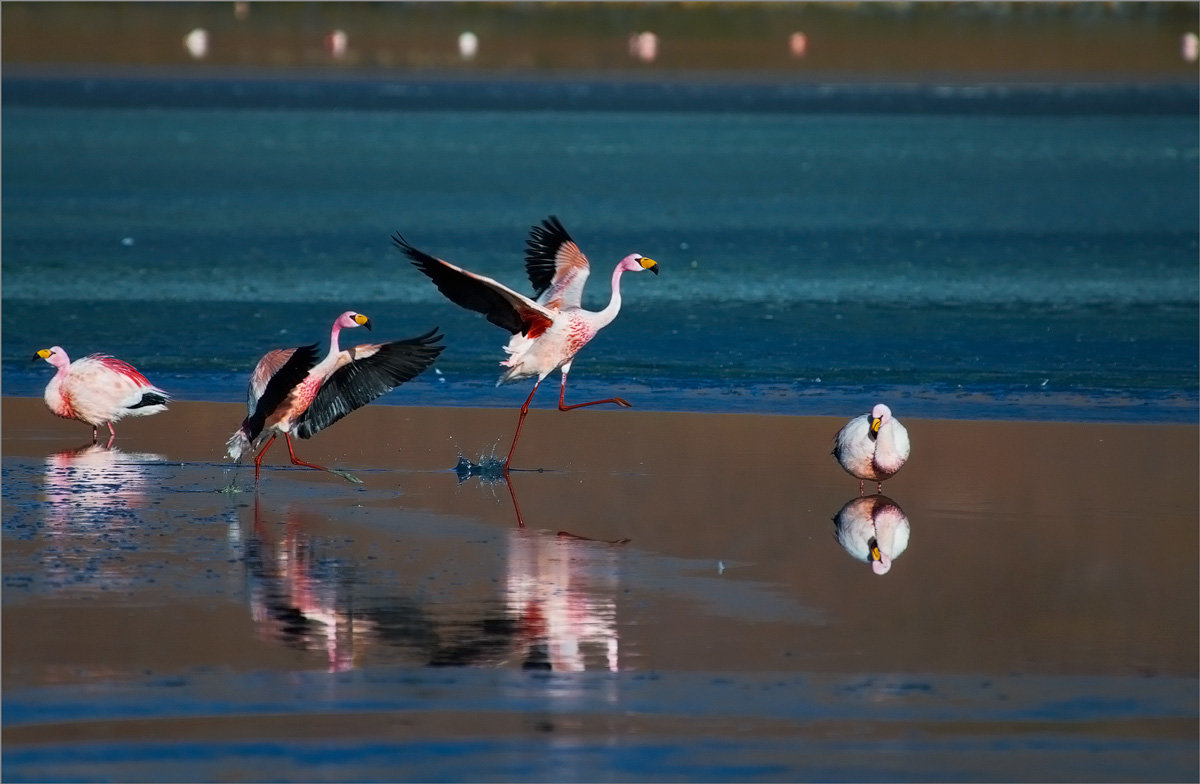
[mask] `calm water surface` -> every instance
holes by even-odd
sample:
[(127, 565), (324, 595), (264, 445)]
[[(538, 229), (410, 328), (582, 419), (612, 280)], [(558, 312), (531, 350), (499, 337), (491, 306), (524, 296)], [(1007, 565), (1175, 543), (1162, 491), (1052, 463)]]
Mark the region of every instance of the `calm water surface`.
[[(522, 255), (529, 226), (551, 213), (561, 217), (597, 268), (584, 304), (599, 308), (607, 301), (608, 270), (634, 249), (661, 261), (663, 276), (625, 279), (623, 315), (579, 358), (572, 381), (582, 393), (614, 389), (650, 409), (840, 414), (882, 397), (910, 414), (941, 417), (1195, 421), (1198, 389), (1197, 126), (1194, 92), (1170, 87), (915, 90), (906, 86), (797, 91), (746, 87), (733, 112), (728, 87), (664, 93), (659, 111), (648, 87), (514, 85), (417, 87), (386, 83), (68, 82), (5, 80), (3, 211), (3, 369), (6, 394), (36, 395), (45, 383), (46, 370), (26, 361), (35, 348), (58, 343), (77, 355), (103, 349), (126, 357), (176, 394), (196, 399), (239, 400), (247, 371), (268, 348), (322, 339), (334, 315), (350, 307), (375, 317), (381, 337), (403, 337), (440, 324), (450, 340), (436, 376), (419, 379), (386, 401), (506, 406), (521, 402), (524, 389), (491, 389), (505, 334), (451, 305), (389, 245), (394, 230), (420, 247), (525, 290)], [(496, 110), (505, 99), (525, 110)]]

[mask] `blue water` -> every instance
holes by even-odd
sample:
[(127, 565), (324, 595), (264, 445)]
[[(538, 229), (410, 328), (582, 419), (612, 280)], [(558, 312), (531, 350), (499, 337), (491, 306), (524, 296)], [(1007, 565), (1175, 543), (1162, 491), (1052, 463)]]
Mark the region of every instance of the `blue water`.
[(449, 345), (436, 369), (382, 399), (395, 404), (518, 406), (529, 385), (493, 388), (507, 334), (447, 301), (389, 245), (396, 230), (420, 248), (526, 290), (521, 254), (530, 224), (558, 214), (593, 262), (586, 305), (603, 307), (611, 266), (632, 250), (659, 260), (661, 276), (625, 276), (622, 314), (577, 358), (567, 401), (620, 394), (644, 409), (845, 415), (883, 399), (904, 416), (1196, 423), (1200, 372), (1199, 127), (1195, 86), (863, 87), (431, 82), (226, 79), (3, 80), (3, 393), (39, 396), (50, 370), (28, 359), (36, 349), (59, 343), (75, 356), (102, 350), (124, 357), (181, 399), (242, 400), (247, 372), (266, 349), (324, 339), (333, 318), (346, 308), (366, 312), (377, 324), (372, 339), (407, 337), (439, 324)]

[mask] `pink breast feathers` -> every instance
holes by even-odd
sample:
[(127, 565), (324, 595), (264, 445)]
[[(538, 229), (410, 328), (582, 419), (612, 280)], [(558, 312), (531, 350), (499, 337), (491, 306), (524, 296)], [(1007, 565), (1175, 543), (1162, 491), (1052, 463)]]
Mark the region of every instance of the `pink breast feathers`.
[(569, 321), (567, 339), (568, 353), (572, 357), (588, 343), (595, 333), (586, 322), (580, 319), (573, 318)]

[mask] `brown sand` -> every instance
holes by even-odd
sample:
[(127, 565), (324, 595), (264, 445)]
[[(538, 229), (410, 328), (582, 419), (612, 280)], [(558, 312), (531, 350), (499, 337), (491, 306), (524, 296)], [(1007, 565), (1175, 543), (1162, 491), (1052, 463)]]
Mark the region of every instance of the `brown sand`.
[[(645, 413), (634, 410), (534, 411), (514, 462), (544, 472), (513, 472), (511, 486), (459, 480), (451, 469), (460, 455), (507, 449), (516, 411), (370, 406), (297, 446), (301, 457), (356, 474), (359, 485), (331, 473), (288, 466), (285, 447), (275, 446), (256, 492), (251, 468), (222, 461), (223, 443), (244, 415), (239, 405), (175, 402), (165, 415), (120, 423), (116, 451), (71, 448), (91, 439), (84, 425), (54, 419), (36, 399), (3, 398), (4, 528), (4, 772), (15, 780), (791, 780), (818, 779), (1186, 780), (1197, 772), (1197, 427), (906, 420), (915, 447), (910, 463), (884, 489), (910, 519), (911, 543), (882, 577), (837, 544), (831, 519), (859, 490), (828, 454), (839, 419), (801, 417)], [(559, 530), (629, 544), (559, 538)]]
[[(1196, 675), (1197, 663), (1197, 427), (906, 420), (915, 447), (909, 464), (884, 487), (912, 522), (911, 545), (884, 577), (852, 559), (833, 539), (831, 518), (859, 489), (828, 454), (839, 420), (812, 417), (676, 414), (594, 410), (568, 413), (541, 410), (531, 413), (514, 465), (547, 471), (513, 473), (513, 488), (530, 530), (564, 530), (599, 539), (631, 538), (622, 557), (660, 559), (695, 573), (707, 591), (729, 590), (731, 607), (695, 607), (706, 600), (676, 586), (644, 595), (655, 624), (621, 626), (621, 647), (636, 654), (622, 664), (634, 669), (881, 671), (894, 672)], [(503, 455), (515, 423), (514, 411), (372, 406), (297, 446), (300, 457), (357, 474), (362, 486), (324, 472), (292, 468), (279, 441), (268, 455), (258, 495), (259, 523), (280, 524), (286, 518), (313, 537), (348, 537), (354, 552), (431, 568), (489, 556), (458, 540), (457, 523), (466, 519), (507, 533), (517, 522), (506, 487), (458, 482), (451, 470), (460, 451), (473, 458), (494, 447)], [(170, 648), (142, 650), (156, 670), (226, 658), (241, 667), (286, 666), (287, 655), (254, 643), (244, 606), (207, 602), (206, 613), (221, 613), (234, 638), (213, 638), (205, 625), (178, 613), (168, 574), (144, 613), (129, 618), (117, 601), (111, 618), (92, 595), (76, 609), (55, 598), (51, 614), (38, 599), (5, 608), (4, 684), (54, 681), (89, 659), (87, 671), (122, 671), (124, 654), (109, 635), (88, 634), (93, 625), (130, 626), (118, 639), (169, 628)], [(223, 442), (243, 414), (238, 405), (176, 402), (166, 415), (119, 423), (119, 450), (160, 455), (169, 466), (163, 488), (140, 488), (137, 513), (162, 522), (233, 513), (249, 528), (253, 493), (217, 493), (228, 486), (252, 487), (252, 466), (235, 472), (222, 461)], [(84, 425), (53, 419), (39, 400), (4, 398), (5, 517), (15, 514), (17, 480), (12, 461), (30, 462), (35, 485), (43, 459), (90, 436)], [(361, 521), (371, 514), (421, 520), (422, 540), (414, 544)], [(44, 545), (5, 539), (5, 572)], [(484, 579), (464, 590), (495, 595), (497, 586)], [(197, 554), (177, 551), (171, 560), (194, 561)]]

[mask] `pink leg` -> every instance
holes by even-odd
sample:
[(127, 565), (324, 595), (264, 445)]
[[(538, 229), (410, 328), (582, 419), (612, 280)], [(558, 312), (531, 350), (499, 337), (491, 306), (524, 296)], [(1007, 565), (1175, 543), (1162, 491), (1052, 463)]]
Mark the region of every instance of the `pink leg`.
[(559, 410), (564, 411), (600, 404), (612, 403), (622, 407), (632, 407), (632, 404), (622, 398), (617, 397), (576, 404), (570, 405), (565, 405), (565, 390), (569, 368), (569, 364), (563, 367), (560, 391)]
[(324, 467), (301, 460), (294, 454), (293, 446), (289, 434), (285, 432), (285, 439), (287, 443), (292, 464), (295, 465), (300, 465), (320, 470), (326, 471), (329, 470)]
[(511, 461), (521, 430), (524, 420), (528, 412), (530, 404), (543, 379), (539, 379), (529, 394), (520, 411), (520, 415), (516, 432), (507, 457), (503, 467), (503, 471), (508, 471)]
[(111, 436), (115, 437), (115, 429), (114, 429), (111, 421), (107, 423), (107, 425)]
[(255, 478), (257, 483), (259, 479), (260, 468), (261, 462), (267, 450), (275, 440), (276, 436), (272, 434), (272, 436), (258, 453), (255, 459)]

